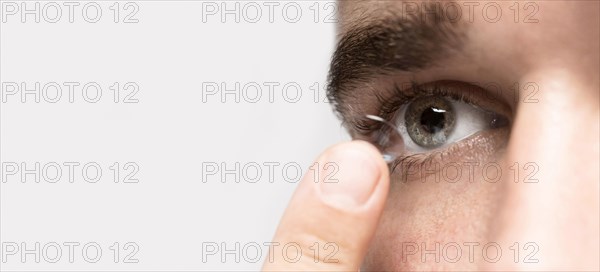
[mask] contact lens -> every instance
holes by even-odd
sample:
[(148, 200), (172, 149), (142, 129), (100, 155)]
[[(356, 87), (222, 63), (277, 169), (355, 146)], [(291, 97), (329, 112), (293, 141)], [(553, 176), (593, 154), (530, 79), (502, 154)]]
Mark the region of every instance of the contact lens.
[(359, 121), (364, 124), (371, 124), (376, 123), (376, 128), (374, 131), (360, 137), (361, 139), (369, 142), (379, 149), (385, 162), (390, 164), (396, 160), (402, 153), (404, 149), (402, 145), (402, 139), (398, 127), (382, 118), (374, 115), (366, 115)]

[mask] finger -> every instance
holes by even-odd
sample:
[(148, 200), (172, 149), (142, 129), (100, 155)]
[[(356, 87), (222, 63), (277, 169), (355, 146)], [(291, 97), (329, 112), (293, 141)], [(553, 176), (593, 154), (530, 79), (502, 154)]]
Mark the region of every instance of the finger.
[(291, 270), (298, 271), (331, 270), (357, 271), (366, 253), (369, 243), (373, 236), (386, 199), (389, 183), (388, 168), (377, 149), (369, 143), (361, 141), (354, 141), (336, 145), (325, 151), (317, 160), (316, 164), (306, 173), (295, 192), (278, 227), (268, 255), (262, 270)]

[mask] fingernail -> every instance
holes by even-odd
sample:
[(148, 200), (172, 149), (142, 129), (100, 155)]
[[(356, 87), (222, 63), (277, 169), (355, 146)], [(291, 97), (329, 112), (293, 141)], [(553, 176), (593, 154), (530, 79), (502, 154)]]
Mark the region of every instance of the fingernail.
[(354, 141), (336, 146), (327, 153), (320, 162), (319, 188), (324, 202), (342, 209), (347, 208), (352, 208), (361, 206), (367, 202), (372, 194), (380, 178), (381, 172), (377, 164), (376, 159), (377, 153), (376, 149), (363, 142)]

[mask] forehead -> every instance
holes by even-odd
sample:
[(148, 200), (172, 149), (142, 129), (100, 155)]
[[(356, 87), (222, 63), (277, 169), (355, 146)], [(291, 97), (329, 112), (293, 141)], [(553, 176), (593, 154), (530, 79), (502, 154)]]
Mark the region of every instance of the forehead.
[[(338, 45), (331, 63), (328, 90), (340, 98), (351, 97), (355, 90), (369, 88), (381, 89), (381, 80), (377, 76), (389, 71), (405, 73), (400, 78), (423, 82), (441, 78), (484, 83), (490, 82), (508, 86), (537, 74), (541, 75), (552, 69), (563, 70), (578, 77), (580, 82), (598, 82), (597, 74), (589, 71), (598, 71), (598, 57), (600, 17), (600, 1), (382, 1), (339, 1)], [(443, 23), (430, 23), (438, 19)]]
[(567, 62), (580, 52), (596, 51), (599, 46), (600, 1), (414, 1), (352, 0), (339, 2), (339, 17), (338, 34), (340, 38), (354, 29), (379, 23), (394, 18), (402, 20), (407, 19), (424, 22), (441, 19), (459, 23), (465, 30), (468, 43), (465, 44), (466, 51), (477, 52), (483, 48), (490, 50), (480, 54), (501, 56), (505, 60), (510, 59), (526, 63), (520, 63), (521, 67), (535, 64), (542, 65), (559, 58)]
[(389, 17), (412, 17), (417, 16), (423, 20), (430, 20), (436, 16), (441, 16), (475, 25), (481, 25), (496, 26), (500, 25), (511, 26), (517, 25), (522, 29), (527, 30), (524, 26), (534, 24), (549, 27), (557, 27), (561, 28), (575, 24), (588, 24), (598, 22), (599, 8), (600, 4), (596, 1), (565, 1), (449, 1), (409, 1), (387, 0), (352, 0), (348, 1), (339, 1), (339, 15), (340, 19), (339, 30), (340, 35), (352, 28), (373, 20)]

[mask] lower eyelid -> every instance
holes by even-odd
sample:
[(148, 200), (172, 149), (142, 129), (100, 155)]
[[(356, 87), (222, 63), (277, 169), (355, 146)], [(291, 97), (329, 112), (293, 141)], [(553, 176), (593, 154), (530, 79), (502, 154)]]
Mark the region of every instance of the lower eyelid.
[(400, 180), (407, 181), (406, 174), (425, 170), (426, 174), (428, 169), (433, 169), (436, 164), (442, 168), (446, 164), (450, 163), (473, 162), (485, 161), (497, 154), (504, 149), (507, 143), (508, 135), (511, 129), (505, 128), (482, 131), (444, 148), (425, 153), (411, 153), (403, 154), (390, 164), (390, 174), (396, 178), (400, 178)]

